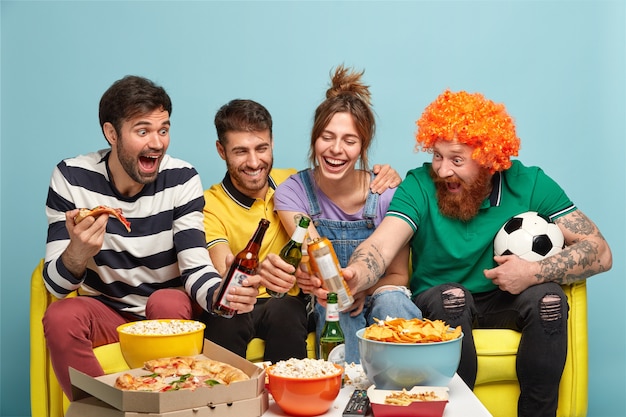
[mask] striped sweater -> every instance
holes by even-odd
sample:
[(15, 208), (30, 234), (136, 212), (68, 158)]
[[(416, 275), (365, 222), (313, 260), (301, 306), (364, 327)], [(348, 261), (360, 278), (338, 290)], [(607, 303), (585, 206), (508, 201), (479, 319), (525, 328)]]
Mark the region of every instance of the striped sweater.
[[(46, 205), (48, 224), (44, 274), (45, 286), (55, 297), (63, 298), (76, 289), (82, 295), (94, 296), (116, 310), (134, 314), (140, 318), (145, 317), (145, 307), (148, 296), (156, 290), (164, 288), (182, 288), (206, 310), (210, 311), (214, 292), (221, 281), (206, 250), (203, 226), (203, 190), (198, 173), (190, 164), (166, 155), (161, 163), (156, 181), (145, 185), (140, 193), (130, 198), (119, 195), (110, 181), (107, 161), (111, 149), (107, 149), (61, 161), (53, 170)], [(88, 262), (86, 273), (78, 280), (62, 264), (61, 255), (69, 243), (69, 236), (65, 224), (65, 212), (77, 208), (91, 208), (99, 205), (121, 208), (131, 224), (131, 233), (127, 232), (121, 223), (112, 219), (107, 224), (106, 234), (100, 252)]]

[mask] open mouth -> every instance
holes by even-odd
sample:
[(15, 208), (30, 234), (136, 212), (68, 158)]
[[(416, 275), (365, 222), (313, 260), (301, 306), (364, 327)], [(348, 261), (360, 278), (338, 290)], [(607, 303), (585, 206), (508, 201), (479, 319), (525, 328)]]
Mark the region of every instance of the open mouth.
[(252, 177), (257, 177), (262, 174), (264, 170), (262, 169), (257, 169), (255, 170), (245, 170), (241, 171), (247, 176)]
[(339, 168), (345, 165), (347, 162), (343, 160), (327, 158), (323, 158), (325, 164), (332, 168)]
[(462, 188), (461, 184), (457, 182), (447, 182), (446, 184), (448, 191), (455, 193), (456, 192), (460, 192)]
[(159, 157), (157, 156), (140, 156), (139, 159), (139, 163), (142, 169), (146, 171), (151, 172), (155, 170), (158, 166)]

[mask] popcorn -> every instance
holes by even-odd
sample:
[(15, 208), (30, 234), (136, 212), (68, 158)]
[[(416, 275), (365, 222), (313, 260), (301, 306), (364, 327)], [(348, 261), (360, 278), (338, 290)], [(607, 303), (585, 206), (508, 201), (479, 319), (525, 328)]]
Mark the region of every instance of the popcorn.
[(195, 321), (167, 320), (169, 321), (149, 320), (138, 321), (124, 328), (123, 331), (128, 334), (147, 335), (169, 335), (187, 333), (203, 329), (203, 324), (199, 322)]
[(366, 389), (373, 384), (368, 380), (368, 379), (364, 372), (363, 367), (359, 364), (351, 363), (345, 365), (345, 386), (352, 386), (356, 389)]
[(313, 359), (309, 358), (301, 359), (295, 359), (290, 359), (277, 362), (269, 371), (274, 375), (292, 378), (316, 378), (338, 374), (338, 370), (333, 363), (319, 359)]

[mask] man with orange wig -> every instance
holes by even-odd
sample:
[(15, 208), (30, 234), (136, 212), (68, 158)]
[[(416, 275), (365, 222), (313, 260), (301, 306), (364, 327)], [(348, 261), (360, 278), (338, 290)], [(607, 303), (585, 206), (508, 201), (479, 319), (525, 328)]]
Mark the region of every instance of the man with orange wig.
[[(607, 243), (594, 223), (573, 204), (559, 185), (537, 167), (528, 167), (510, 157), (517, 155), (520, 144), (513, 121), (502, 104), (497, 104), (480, 94), (445, 91), (427, 107), (417, 123), (417, 149), (432, 153), (432, 161), (410, 171), (396, 192), (385, 218), (372, 235), (357, 248), (343, 274), (354, 292), (370, 287), (375, 283), (399, 250), (409, 242), (412, 250), (412, 273), (410, 284), (413, 300), (427, 318), (444, 320), (453, 327), (461, 325), (464, 332), (461, 360), (458, 372), (470, 388), (474, 386), (477, 368), (476, 353), (471, 329), (481, 327), (511, 328), (523, 333), (517, 357), (517, 374), (521, 391), (518, 404), (518, 416), (555, 416), (557, 407), (559, 384), (567, 353), (567, 299), (560, 286), (587, 278), (610, 269), (612, 265), (612, 255)], [(535, 262), (530, 262), (513, 255), (493, 256), (493, 239), (500, 227), (511, 217), (526, 211), (535, 211), (553, 220), (564, 234), (566, 248), (556, 254)], [(315, 291), (316, 281), (298, 282), (305, 291)]]

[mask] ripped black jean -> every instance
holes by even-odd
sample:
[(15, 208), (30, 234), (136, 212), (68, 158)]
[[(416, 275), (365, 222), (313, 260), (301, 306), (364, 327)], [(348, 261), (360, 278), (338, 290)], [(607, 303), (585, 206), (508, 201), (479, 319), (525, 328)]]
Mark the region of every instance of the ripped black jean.
[(498, 289), (490, 292), (471, 294), (459, 284), (451, 283), (434, 287), (418, 295), (414, 300), (426, 319), (442, 319), (452, 327), (462, 325), (464, 336), (458, 374), (472, 390), (476, 379), (477, 365), (476, 352), (471, 328), (505, 328), (520, 331), (522, 335), (517, 355), (516, 369), (521, 392), (518, 404), (518, 417), (525, 417), (555, 416), (558, 403), (558, 395), (559, 385), (567, 354), (567, 328), (568, 306), (566, 296), (559, 285), (555, 283), (546, 283), (533, 286), (516, 296)]

